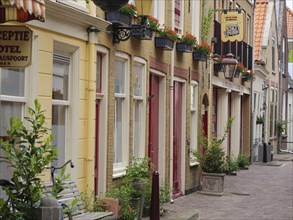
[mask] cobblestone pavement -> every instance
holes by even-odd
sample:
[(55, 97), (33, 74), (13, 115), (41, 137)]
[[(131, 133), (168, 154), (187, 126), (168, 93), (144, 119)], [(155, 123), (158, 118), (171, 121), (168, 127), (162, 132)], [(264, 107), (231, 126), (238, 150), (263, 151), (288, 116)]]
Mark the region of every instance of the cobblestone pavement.
[(291, 157), (290, 160), (282, 160), (286, 157), (282, 156), (274, 157), (274, 161), (266, 164), (260, 163), (251, 165), (248, 170), (242, 170), (235, 176), (225, 176), (224, 192), (224, 196), (210, 196), (201, 194), (198, 192), (175, 199), (173, 204), (169, 203), (164, 207), (169, 211), (159, 219), (177, 220), (182, 219), (194, 219), (207, 220), (211, 219), (218, 220), (225, 220), (229, 219), (238, 220), (293, 220), (293, 169), (292, 154), (284, 156)]

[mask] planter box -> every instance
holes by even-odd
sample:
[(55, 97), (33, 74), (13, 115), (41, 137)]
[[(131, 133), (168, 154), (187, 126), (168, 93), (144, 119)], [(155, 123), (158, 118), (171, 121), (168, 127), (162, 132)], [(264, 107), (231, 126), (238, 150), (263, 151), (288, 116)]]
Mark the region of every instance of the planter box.
[(110, 22), (114, 25), (121, 26), (130, 26), (132, 22), (132, 20), (131, 16), (128, 15), (120, 12), (108, 12), (104, 15), (106, 16), (106, 20)]
[(203, 180), (202, 185), (202, 189), (201, 193), (204, 194), (211, 195), (222, 196), (224, 193), (224, 178), (225, 174), (223, 173), (217, 174), (219, 173), (207, 173), (203, 172), (202, 175)]
[(168, 38), (162, 37), (155, 37), (155, 46), (158, 48), (165, 50), (173, 50), (174, 46), (174, 42)]
[(131, 26), (131, 27), (136, 28), (131, 31), (131, 36), (138, 38), (142, 40), (150, 40), (152, 39), (153, 31), (149, 28), (148, 28), (144, 31), (140, 29), (138, 29), (140, 25), (134, 24), (132, 25)]
[(176, 51), (179, 52), (186, 52), (191, 53), (192, 51), (192, 45), (188, 44), (184, 42), (177, 42), (176, 45)]
[(217, 72), (222, 72), (223, 70), (222, 64), (220, 63), (215, 63), (214, 66), (214, 71)]
[(206, 55), (201, 53), (197, 51), (194, 51), (193, 54), (193, 60), (204, 61), (208, 60), (207, 59)]
[(242, 78), (242, 82), (246, 82), (250, 81), (250, 77), (249, 77), (246, 75), (242, 75), (241, 80)]

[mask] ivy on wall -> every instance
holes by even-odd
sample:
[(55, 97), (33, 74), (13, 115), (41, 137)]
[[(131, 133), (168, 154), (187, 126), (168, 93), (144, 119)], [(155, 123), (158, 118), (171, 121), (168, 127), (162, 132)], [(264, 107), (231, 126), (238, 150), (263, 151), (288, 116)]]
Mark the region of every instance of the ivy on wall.
[(213, 14), (214, 14), (213, 10), (209, 9), (206, 8), (206, 0), (203, 0), (202, 3), (202, 14), (201, 29), (201, 37), (203, 41), (208, 41), (208, 37), (210, 30), (212, 26)]
[(292, 48), (289, 52), (289, 56), (288, 57), (289, 63), (293, 63), (293, 50)]

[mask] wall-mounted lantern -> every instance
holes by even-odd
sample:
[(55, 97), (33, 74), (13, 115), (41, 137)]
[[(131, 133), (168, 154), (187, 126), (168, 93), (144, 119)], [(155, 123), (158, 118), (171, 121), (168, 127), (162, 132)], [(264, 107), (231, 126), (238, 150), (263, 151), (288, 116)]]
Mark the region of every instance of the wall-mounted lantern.
[(234, 55), (232, 53), (228, 53), (224, 59), (222, 61), (223, 69), (225, 78), (228, 79), (232, 80), (236, 71), (237, 66), (238, 62), (235, 58), (234, 60)]

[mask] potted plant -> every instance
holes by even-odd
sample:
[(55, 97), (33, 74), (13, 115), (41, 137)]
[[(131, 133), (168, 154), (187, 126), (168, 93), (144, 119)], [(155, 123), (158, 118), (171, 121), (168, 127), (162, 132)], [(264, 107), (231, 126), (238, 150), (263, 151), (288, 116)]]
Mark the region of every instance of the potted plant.
[(159, 31), (160, 26), (158, 22), (158, 19), (154, 18), (156, 17), (150, 16), (148, 18), (148, 24), (151, 30), (152, 29), (154, 31)]
[(241, 72), (242, 74), (245, 73), (245, 69), (244, 65), (240, 62), (238, 62), (236, 69), (236, 71), (234, 77), (238, 78), (240, 75)]
[(233, 158), (235, 157), (229, 156), (226, 157), (225, 171), (227, 175), (237, 175), (237, 173), (239, 170), (238, 161)]
[(240, 170), (244, 170), (249, 168), (247, 167), (251, 164), (250, 163), (249, 157), (243, 154), (239, 154), (237, 160), (238, 165)]
[(176, 42), (176, 51), (179, 52), (192, 52), (192, 47), (196, 44), (197, 40), (196, 37), (191, 34), (187, 32), (185, 33), (187, 34), (181, 35), (183, 36), (179, 39), (180, 40)]
[(53, 160), (57, 160), (57, 148), (52, 145), (53, 134), (49, 135), (49, 130), (45, 126), (45, 116), (42, 110), (39, 102), (36, 100), (34, 101), (35, 107), (34, 109), (30, 108), (28, 110), (29, 117), (24, 117), (25, 123), (18, 118), (11, 118), (10, 123), (10, 129), (6, 130), (10, 140), (4, 140), (0, 139), (0, 149), (3, 151), (4, 155), (0, 157), (0, 163), (4, 163), (13, 168), (11, 181), (9, 186), (3, 187), (8, 196), (7, 200), (0, 199), (0, 219), (37, 219), (36, 217), (41, 209), (36, 208), (40, 205), (42, 197), (42, 192), (43, 188), (40, 175), (51, 162)]
[(158, 34), (159, 32), (159, 37), (156, 37), (155, 40), (155, 46), (158, 48), (165, 50), (173, 50), (174, 44), (174, 42), (178, 40), (179, 36), (178, 36), (177, 32), (169, 28), (165, 27), (163, 29), (159, 29)]
[(226, 125), (225, 131), (222, 137), (218, 138), (209, 139), (202, 133), (199, 135), (200, 149), (193, 152), (195, 156), (199, 162), (202, 170), (202, 188), (201, 193), (211, 195), (223, 195), (224, 185), (225, 168), (226, 161), (225, 152), (221, 145), (227, 136), (228, 133), (231, 128), (234, 118), (229, 118)]
[(203, 61), (207, 60), (207, 59), (211, 54), (213, 51), (211, 46), (206, 42), (202, 42), (201, 44), (196, 44), (196, 47), (194, 48), (193, 55), (193, 59), (196, 60)]
[(243, 82), (248, 81), (249, 81), (254, 78), (254, 72), (253, 74), (252, 70), (247, 70), (245, 74), (244, 72), (242, 75), (242, 80)]
[(137, 12), (136, 7), (132, 4), (128, 4), (124, 6), (118, 11), (108, 12), (105, 13), (106, 19), (106, 20), (111, 22), (114, 24), (112, 25), (125, 26), (130, 26), (132, 22), (132, 18), (137, 17)]

